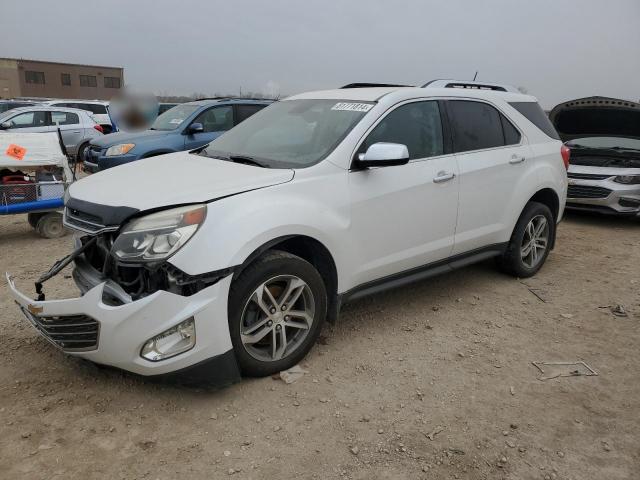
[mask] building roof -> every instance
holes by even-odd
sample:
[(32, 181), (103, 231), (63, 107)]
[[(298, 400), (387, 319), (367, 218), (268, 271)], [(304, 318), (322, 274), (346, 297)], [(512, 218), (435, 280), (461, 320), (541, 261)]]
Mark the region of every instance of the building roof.
[(75, 63), (40, 60), (25, 58), (20, 58), (0, 57), (0, 60), (11, 60), (19, 62), (26, 62), (43, 63), (57, 65), (64, 65), (80, 67), (100, 68), (111, 69), (118, 69), (123, 70), (124, 68), (119, 66), (115, 66), (95, 65)]

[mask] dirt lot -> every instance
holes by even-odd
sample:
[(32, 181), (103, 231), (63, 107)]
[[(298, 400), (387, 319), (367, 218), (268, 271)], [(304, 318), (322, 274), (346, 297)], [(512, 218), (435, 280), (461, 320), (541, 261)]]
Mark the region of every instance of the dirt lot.
[[(291, 386), (270, 378), (247, 380), (219, 392), (154, 384), (67, 357), (39, 337), (20, 315), (8, 295), (4, 278), (0, 282), (0, 478), (12, 479), (97, 478), (156, 479), (271, 478), (438, 479), (631, 479), (640, 477), (640, 366), (637, 360), (640, 341), (640, 223), (572, 215), (561, 224), (557, 246), (540, 275), (523, 283), (495, 272), (490, 262), (347, 306), (337, 326), (327, 326), (319, 344), (302, 364), (309, 373)], [(33, 278), (67, 250), (70, 239), (44, 240), (33, 234), (23, 217), (0, 218), (0, 270), (15, 273), (20, 287), (31, 292)], [(543, 379), (531, 361), (571, 361), (585, 360), (599, 375)], [(60, 276), (46, 285), (50, 298), (76, 295), (70, 280)], [(625, 306), (628, 317), (615, 317), (608, 306)]]

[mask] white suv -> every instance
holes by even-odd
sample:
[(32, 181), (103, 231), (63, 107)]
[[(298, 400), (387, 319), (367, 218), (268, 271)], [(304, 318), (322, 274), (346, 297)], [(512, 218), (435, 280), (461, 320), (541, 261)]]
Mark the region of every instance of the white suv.
[[(148, 376), (171, 374), (225, 385), (243, 375), (262, 377), (299, 363), (315, 342), (325, 319), (335, 319), (344, 302), (493, 257), (504, 271), (523, 278), (539, 271), (554, 243), (557, 222), (562, 218), (567, 188), (566, 149), (513, 106), (530, 105), (525, 111), (540, 110), (535, 99), (506, 88), (457, 82), (440, 86), (349, 88), (300, 94), (272, 104), (203, 148), (142, 160), (80, 180), (69, 187), (64, 223), (77, 231), (75, 252), (39, 279), (37, 302), (19, 292), (9, 277), (10, 289), (29, 320), (49, 341), (73, 355)], [(65, 300), (45, 300), (41, 284), (74, 259), (73, 277), (84, 296)]]

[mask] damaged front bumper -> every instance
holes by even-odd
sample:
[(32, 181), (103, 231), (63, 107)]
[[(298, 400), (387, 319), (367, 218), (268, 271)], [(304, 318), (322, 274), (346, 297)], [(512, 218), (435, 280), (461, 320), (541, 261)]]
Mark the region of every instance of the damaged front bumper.
[[(219, 385), (225, 385), (237, 381), (240, 376), (233, 352), (228, 328), (227, 313), (227, 301), (231, 275), (189, 296), (185, 296), (161, 290), (135, 300), (113, 281), (101, 279), (80, 261), (76, 260), (75, 279), (83, 293), (82, 297), (59, 300), (33, 300), (18, 290), (11, 276), (7, 273), (7, 280), (11, 294), (28, 320), (49, 342), (71, 355), (145, 376), (184, 376), (186, 380), (202, 381)], [(143, 345), (151, 338), (190, 318), (195, 321), (196, 341), (192, 350), (161, 361), (148, 361), (140, 355)], [(118, 298), (118, 304), (114, 305), (113, 298)]]

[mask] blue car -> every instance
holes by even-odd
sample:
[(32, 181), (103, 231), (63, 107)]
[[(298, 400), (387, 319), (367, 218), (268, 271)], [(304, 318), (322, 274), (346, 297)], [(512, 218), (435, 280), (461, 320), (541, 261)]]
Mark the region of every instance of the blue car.
[(206, 99), (177, 105), (159, 116), (147, 131), (133, 133), (119, 132), (110, 134), (92, 141), (84, 159), (84, 170), (92, 173), (140, 159), (175, 152), (195, 149), (205, 145), (258, 111), (272, 103), (271, 100), (220, 98), (222, 99)]

